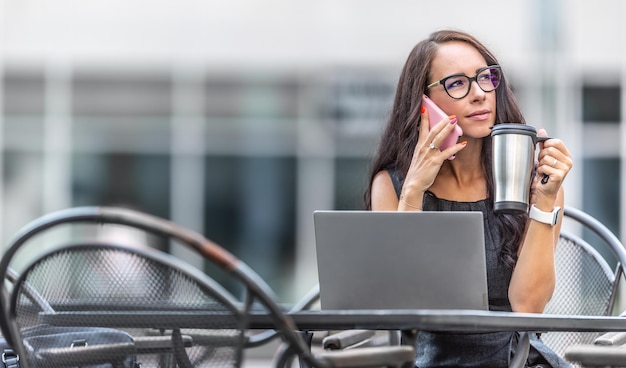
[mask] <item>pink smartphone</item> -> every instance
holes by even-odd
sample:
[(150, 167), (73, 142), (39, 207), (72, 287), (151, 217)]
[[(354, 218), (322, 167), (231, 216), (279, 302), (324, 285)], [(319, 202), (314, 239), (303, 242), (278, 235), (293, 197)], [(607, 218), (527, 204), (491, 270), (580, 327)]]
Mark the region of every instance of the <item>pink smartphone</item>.
[[(423, 103), (423, 106), (427, 109), (429, 118), (429, 124), (431, 129), (442, 120), (449, 116), (429, 98), (424, 94), (422, 99)], [(444, 140), (440, 145), (439, 148), (442, 151), (446, 149), (451, 146), (455, 145), (458, 141), (459, 137), (463, 134), (461, 127), (456, 124), (455, 127), (449, 135)], [(447, 159), (451, 160), (454, 159), (454, 155)]]

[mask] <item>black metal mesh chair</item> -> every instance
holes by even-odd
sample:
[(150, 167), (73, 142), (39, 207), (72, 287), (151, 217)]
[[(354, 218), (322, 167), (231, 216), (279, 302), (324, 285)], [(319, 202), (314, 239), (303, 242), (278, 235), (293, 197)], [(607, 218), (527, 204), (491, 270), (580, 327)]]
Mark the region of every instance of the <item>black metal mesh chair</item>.
[[(209, 275), (172, 256), (153, 249), (90, 240), (59, 246), (39, 255), (22, 271), (12, 287), (4, 283), (0, 299), (2, 332), (24, 367), (65, 367), (69, 366), (144, 367), (241, 367), (246, 348), (272, 338), (274, 334), (250, 334), (250, 321), (255, 313), (267, 316), (277, 335), (308, 365), (314, 367), (355, 367), (342, 352), (322, 357), (311, 355), (310, 347), (297, 332), (297, 327), (277, 302), (273, 292), (260, 277), (234, 256), (200, 235), (166, 220), (127, 209), (99, 207), (83, 207), (56, 212), (36, 220), (24, 227), (12, 241), (0, 263), (0, 275), (6, 276), (16, 254), (23, 251), (33, 237), (57, 225), (70, 223), (121, 224), (178, 241), (192, 249), (242, 287), (246, 294), (241, 301)], [(410, 356), (411, 350), (404, 349), (405, 356)], [(35, 301), (44, 301), (43, 306)]]
[[(594, 218), (580, 210), (566, 206), (564, 213), (564, 221), (574, 221), (597, 235), (617, 259), (617, 266), (613, 270), (599, 252), (579, 236), (563, 231), (561, 233), (555, 256), (556, 282), (555, 290), (552, 298), (546, 307), (543, 313), (581, 315), (596, 315), (600, 316), (612, 314), (620, 280), (624, 275), (624, 266), (626, 262), (626, 251), (617, 237), (601, 223)], [(567, 347), (576, 344), (590, 344), (598, 337), (600, 333), (570, 332), (550, 332), (542, 335), (542, 340), (556, 352), (563, 355)]]
[[(128, 355), (119, 357), (128, 366), (130, 356), (144, 366), (159, 366), (172, 364), (198, 366), (207, 360), (207, 366), (237, 366), (241, 360), (241, 348), (245, 342), (244, 330), (239, 329), (240, 306), (228, 293), (200, 272), (196, 272), (187, 265), (155, 252), (104, 243), (79, 243), (62, 247), (44, 255), (26, 269), (15, 284), (11, 302), (11, 319), (17, 326), (29, 358), (31, 357), (25, 332), (44, 324), (72, 327), (91, 328), (109, 327), (121, 329), (130, 335)], [(110, 358), (108, 349), (94, 349), (109, 343), (100, 341), (101, 335), (81, 330), (86, 344), (94, 350), (85, 358), (91, 361), (107, 362)], [(23, 291), (30, 288), (36, 290), (52, 307), (52, 311), (41, 311), (33, 321), (32, 304)], [(210, 314), (211, 325), (201, 329), (194, 329), (194, 313)], [(72, 361), (75, 351), (68, 351), (64, 360)], [(190, 314), (189, 322), (179, 319), (186, 313)], [(47, 359), (55, 357), (51, 352)], [(43, 355), (40, 349), (36, 355)], [(50, 365), (47, 360), (41, 364)]]

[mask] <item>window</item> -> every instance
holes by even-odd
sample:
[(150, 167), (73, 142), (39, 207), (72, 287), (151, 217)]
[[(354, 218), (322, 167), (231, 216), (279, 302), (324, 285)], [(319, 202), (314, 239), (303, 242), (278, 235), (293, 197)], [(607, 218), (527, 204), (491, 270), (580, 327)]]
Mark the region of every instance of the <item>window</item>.
[[(622, 188), (620, 177), (620, 158), (586, 158), (583, 162), (583, 186), (584, 190), (583, 203), (583, 207), (585, 211), (593, 216), (606, 226), (620, 239), (620, 188)], [(610, 250), (601, 248), (596, 246), (597, 250), (602, 253), (605, 258), (610, 259), (614, 259), (612, 252)], [(598, 244), (593, 240), (596, 236), (590, 232), (583, 234), (585, 239), (592, 245)]]
[(608, 123), (619, 124), (621, 119), (620, 108), (621, 91), (619, 86), (596, 86), (584, 85), (582, 92), (583, 103), (582, 105), (583, 109), (582, 114), (584, 123)]
[(294, 258), (295, 242), (295, 217), (296, 161), (295, 157), (266, 156), (218, 156), (212, 155), (205, 158), (205, 236), (221, 245), (246, 263), (262, 277), (275, 290), (279, 292), (284, 284), (289, 285)]
[(344, 210), (360, 210), (364, 209), (363, 195), (367, 187), (370, 159), (358, 157), (356, 158), (337, 158), (335, 161), (335, 209)]

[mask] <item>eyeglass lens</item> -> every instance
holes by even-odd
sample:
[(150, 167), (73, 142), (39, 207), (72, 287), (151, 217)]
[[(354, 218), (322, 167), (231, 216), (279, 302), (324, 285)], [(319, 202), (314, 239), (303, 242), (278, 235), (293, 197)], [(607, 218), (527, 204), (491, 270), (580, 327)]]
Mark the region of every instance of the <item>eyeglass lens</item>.
[(463, 98), (468, 94), (471, 87), (471, 83), (474, 79), (480, 88), (485, 92), (489, 92), (494, 90), (499, 86), (501, 72), (499, 68), (491, 67), (493, 68), (487, 68), (479, 72), (476, 76), (472, 78), (462, 75), (449, 77), (444, 82), (444, 87), (449, 95), (454, 98)]

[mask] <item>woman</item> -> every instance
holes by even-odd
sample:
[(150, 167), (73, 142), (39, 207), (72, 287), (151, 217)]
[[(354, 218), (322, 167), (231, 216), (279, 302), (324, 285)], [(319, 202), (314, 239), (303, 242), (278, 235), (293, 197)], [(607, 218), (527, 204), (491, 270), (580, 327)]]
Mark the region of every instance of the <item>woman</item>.
[[(366, 207), (372, 210), (415, 211), (482, 211), (484, 215), (487, 258), (489, 303), (490, 310), (541, 313), (552, 295), (555, 283), (554, 254), (561, 225), (560, 217), (555, 225), (529, 218), (527, 214), (515, 216), (495, 213), (493, 209), (494, 187), (491, 171), (491, 127), (506, 122), (524, 123), (524, 118), (502, 70), (493, 54), (472, 36), (461, 32), (444, 30), (435, 33), (415, 46), (408, 58), (400, 76), (391, 116), (381, 139), (379, 149), (372, 164), (369, 186), (365, 194)], [(422, 332), (418, 339), (417, 367), (505, 367), (515, 353), (517, 334), (513, 332), (478, 334)], [(562, 182), (572, 167), (570, 154), (563, 142), (557, 139), (549, 139), (540, 144), (535, 178), (531, 187), (531, 204), (539, 211), (550, 213), (562, 207), (564, 199)], [(570, 366), (532, 334), (529, 364), (559, 367)], [(424, 93), (449, 116), (430, 128), (428, 114), (421, 104)], [(439, 146), (456, 125), (464, 131), (458, 143), (441, 151)], [(539, 136), (547, 136), (547, 131), (539, 129)], [(540, 181), (545, 175), (549, 178), (544, 184)]]

